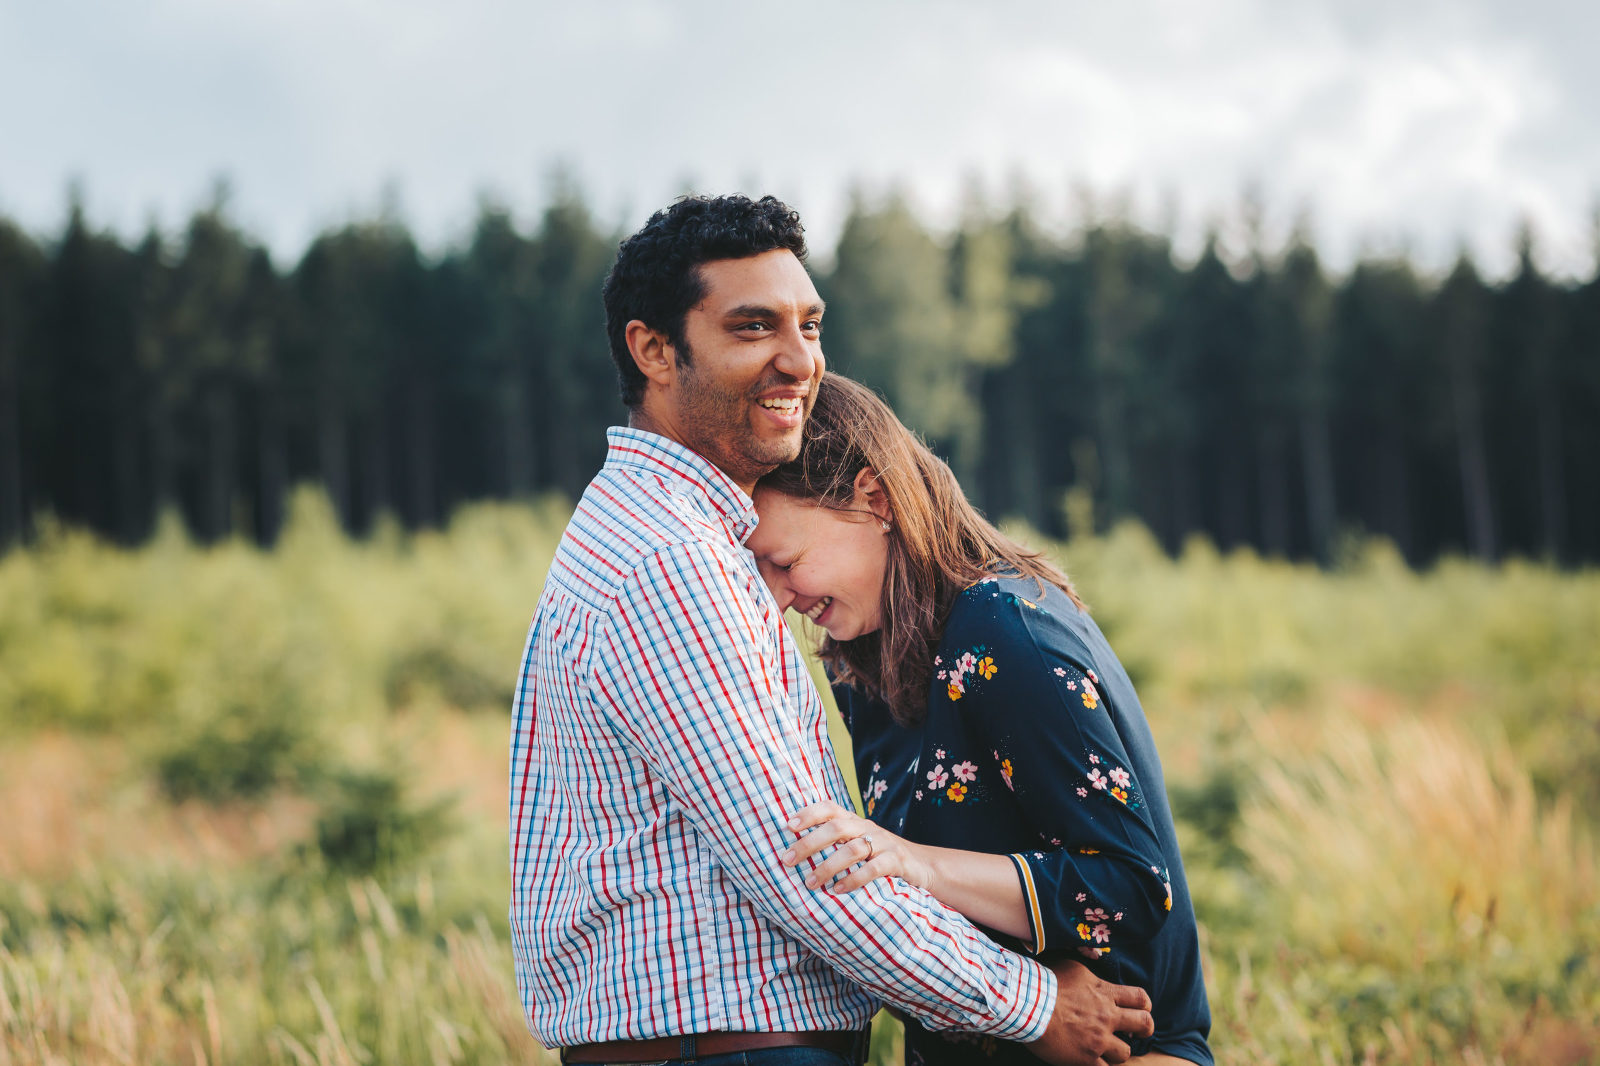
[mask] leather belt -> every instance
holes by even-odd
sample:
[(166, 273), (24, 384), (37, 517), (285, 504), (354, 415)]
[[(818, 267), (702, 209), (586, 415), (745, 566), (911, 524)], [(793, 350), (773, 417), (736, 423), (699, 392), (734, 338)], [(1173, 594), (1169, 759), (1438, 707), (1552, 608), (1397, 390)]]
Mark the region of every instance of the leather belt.
[(620, 1040), (578, 1045), (561, 1049), (561, 1063), (653, 1063), (676, 1059), (691, 1061), (703, 1057), (782, 1047), (816, 1047), (839, 1054), (858, 1064), (864, 1062), (870, 1041), (870, 1028), (857, 1031), (739, 1032), (718, 1032), (637, 1040)]

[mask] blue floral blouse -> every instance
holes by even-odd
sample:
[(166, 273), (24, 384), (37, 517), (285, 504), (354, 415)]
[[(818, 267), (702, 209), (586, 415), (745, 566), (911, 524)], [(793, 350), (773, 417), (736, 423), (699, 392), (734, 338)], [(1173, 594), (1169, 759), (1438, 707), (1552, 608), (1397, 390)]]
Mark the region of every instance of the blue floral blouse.
[[(1155, 1038), (1133, 1042), (1134, 1054), (1159, 1051), (1210, 1066), (1209, 1011), (1202, 977), (1197, 932), (1155, 745), (1132, 684), (1097, 627), (1061, 590), (1026, 579), (989, 578), (962, 592), (952, 609), (930, 677), (924, 724), (908, 730), (894, 723), (885, 704), (839, 684), (833, 690), (852, 738), (866, 816), (916, 843), (1011, 855), (1027, 903), (1033, 937), (1025, 944), (991, 931), (1000, 943), (1044, 957), (1077, 957), (1104, 979), (1145, 988), (1154, 1002)], [(934, 1033), (907, 1023), (907, 1062), (913, 1066), (953, 1066), (979, 1059), (1001, 1063), (1037, 1063), (1025, 1047), (975, 1035)]]

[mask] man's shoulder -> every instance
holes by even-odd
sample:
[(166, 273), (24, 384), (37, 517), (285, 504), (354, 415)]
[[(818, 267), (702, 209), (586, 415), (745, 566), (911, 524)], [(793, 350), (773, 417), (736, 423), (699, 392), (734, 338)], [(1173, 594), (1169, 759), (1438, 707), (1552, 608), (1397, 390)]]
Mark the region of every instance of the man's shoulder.
[(684, 560), (739, 551), (713, 510), (689, 488), (643, 471), (607, 466), (594, 479), (583, 494), (566, 529), (551, 567), (551, 580), (598, 609), (607, 609), (631, 578), (652, 559)]

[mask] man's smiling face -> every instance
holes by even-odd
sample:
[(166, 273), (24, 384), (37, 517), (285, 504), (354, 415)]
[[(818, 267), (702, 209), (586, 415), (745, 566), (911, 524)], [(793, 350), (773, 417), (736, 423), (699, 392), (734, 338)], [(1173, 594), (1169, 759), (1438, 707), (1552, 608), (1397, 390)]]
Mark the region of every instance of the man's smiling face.
[(698, 268), (706, 296), (686, 314), (682, 334), (687, 350), (670, 389), (651, 413), (674, 437), (706, 457), (748, 492), (760, 475), (799, 455), (803, 422), (810, 409), (826, 365), (820, 341), (823, 304), (802, 262), (788, 250), (776, 250), (745, 258), (707, 261)]

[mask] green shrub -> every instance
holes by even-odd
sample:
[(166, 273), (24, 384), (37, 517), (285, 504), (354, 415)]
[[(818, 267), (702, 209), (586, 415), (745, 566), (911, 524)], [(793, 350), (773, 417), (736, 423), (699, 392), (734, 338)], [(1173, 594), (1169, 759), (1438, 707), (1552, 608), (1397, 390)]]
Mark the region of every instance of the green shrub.
[(162, 790), (174, 800), (199, 799), (214, 803), (257, 800), (278, 789), (305, 785), (320, 775), (325, 757), (304, 710), (289, 703), (260, 704), (233, 699), (188, 725), (179, 727), (157, 750), (154, 769)]
[(393, 708), (403, 707), (429, 694), (454, 707), (471, 710), (489, 707), (509, 711), (513, 694), (510, 680), (514, 672), (507, 662), (488, 663), (472, 660), (485, 658), (480, 653), (475, 657), (457, 641), (448, 641), (441, 637), (413, 644), (396, 654), (386, 672), (384, 686), (386, 702)]
[(449, 799), (421, 805), (408, 797), (400, 776), (390, 771), (345, 771), (332, 775), (327, 784), (327, 794), (315, 827), (316, 850), (331, 869), (347, 874), (390, 874), (414, 865), (436, 847), (453, 825)]

